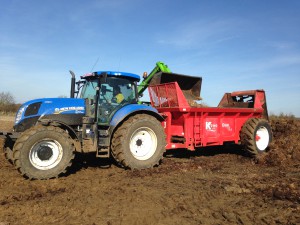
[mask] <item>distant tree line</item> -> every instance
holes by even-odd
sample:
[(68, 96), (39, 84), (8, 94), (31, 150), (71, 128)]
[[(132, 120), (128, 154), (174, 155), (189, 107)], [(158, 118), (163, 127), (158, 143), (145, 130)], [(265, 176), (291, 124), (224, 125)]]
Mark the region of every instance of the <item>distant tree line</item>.
[(0, 112), (3, 113), (15, 113), (18, 109), (20, 106), (20, 104), (16, 104), (14, 96), (9, 92), (0, 92)]

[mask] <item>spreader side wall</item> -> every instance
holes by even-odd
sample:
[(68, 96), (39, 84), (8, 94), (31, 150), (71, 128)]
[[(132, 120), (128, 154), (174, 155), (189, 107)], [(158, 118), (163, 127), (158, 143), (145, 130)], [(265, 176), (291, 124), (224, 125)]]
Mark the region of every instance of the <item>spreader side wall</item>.
[(240, 131), (244, 123), (250, 118), (261, 118), (263, 110), (245, 109), (196, 108), (191, 108), (187, 112), (179, 109), (174, 111), (167, 108), (162, 108), (158, 110), (165, 117), (165, 121), (163, 123), (167, 137), (167, 149), (184, 148), (191, 150), (193, 150), (198, 147), (218, 145), (222, 145), (226, 142), (240, 143)]

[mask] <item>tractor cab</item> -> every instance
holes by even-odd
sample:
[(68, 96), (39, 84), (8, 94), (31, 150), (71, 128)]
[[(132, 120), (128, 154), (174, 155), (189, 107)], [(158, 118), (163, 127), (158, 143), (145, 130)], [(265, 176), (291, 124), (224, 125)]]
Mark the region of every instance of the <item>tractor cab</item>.
[(109, 123), (111, 119), (115, 112), (126, 105), (131, 104), (135, 104), (138, 100), (137, 87), (137, 83), (140, 79), (138, 75), (130, 73), (120, 72), (104, 71), (96, 72), (82, 76), (83, 82), (83, 86), (80, 94), (80, 98), (84, 99), (88, 99), (89, 104), (89, 108), (87, 111), (88, 116), (97, 118), (97, 122), (104, 125)]

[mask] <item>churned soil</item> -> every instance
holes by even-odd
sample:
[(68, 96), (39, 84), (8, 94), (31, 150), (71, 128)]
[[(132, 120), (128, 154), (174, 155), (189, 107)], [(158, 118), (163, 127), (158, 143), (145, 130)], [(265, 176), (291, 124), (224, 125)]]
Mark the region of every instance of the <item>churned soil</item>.
[[(270, 118), (274, 137), (269, 153), (254, 160), (244, 155), (238, 146), (203, 148), (193, 152), (188, 152), (183, 150), (168, 152), (160, 166), (155, 168), (139, 171), (125, 170), (116, 166), (112, 160), (105, 160), (97, 159), (92, 155), (78, 155), (71, 171), (65, 176), (55, 179), (40, 181), (29, 181), (20, 176), (11, 164), (5, 160), (3, 153), (0, 157), (0, 225), (25, 224), (97, 224), (113, 225), (124, 224), (134, 225), (149, 224), (174, 225), (197, 224), (300, 224), (300, 121), (292, 117), (281, 116)], [(12, 128), (13, 119), (0, 117), (0, 130), (8, 130)]]

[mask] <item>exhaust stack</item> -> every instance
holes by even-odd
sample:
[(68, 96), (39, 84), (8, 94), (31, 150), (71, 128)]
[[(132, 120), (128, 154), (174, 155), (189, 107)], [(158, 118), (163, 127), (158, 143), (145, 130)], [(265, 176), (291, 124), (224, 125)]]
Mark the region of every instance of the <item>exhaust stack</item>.
[(72, 77), (71, 78), (71, 87), (70, 94), (70, 98), (74, 98), (75, 96), (75, 86), (76, 80), (75, 73), (74, 72), (70, 70), (71, 71), (69, 71)]

